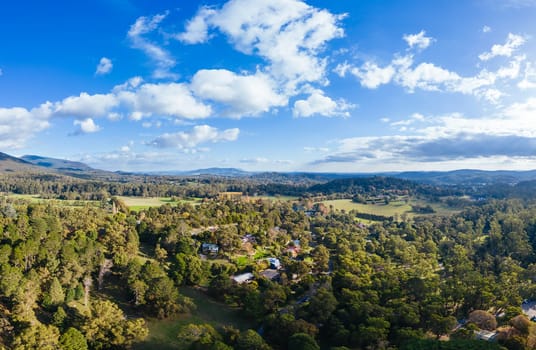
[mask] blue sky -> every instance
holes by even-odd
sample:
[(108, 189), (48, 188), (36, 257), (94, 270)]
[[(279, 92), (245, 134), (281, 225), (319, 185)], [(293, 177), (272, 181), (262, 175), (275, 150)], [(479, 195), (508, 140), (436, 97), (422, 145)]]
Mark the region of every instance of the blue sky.
[(361, 172), (473, 168), (488, 169), (535, 169), (536, 161), (536, 0), (414, 1), (334, 1), (265, 0), (191, 1), (94, 0), (90, 2), (21, 0), (0, 5), (0, 151), (16, 155), (35, 154), (81, 161), (102, 169), (135, 171), (182, 170), (210, 167), (235, 167), (250, 170)]

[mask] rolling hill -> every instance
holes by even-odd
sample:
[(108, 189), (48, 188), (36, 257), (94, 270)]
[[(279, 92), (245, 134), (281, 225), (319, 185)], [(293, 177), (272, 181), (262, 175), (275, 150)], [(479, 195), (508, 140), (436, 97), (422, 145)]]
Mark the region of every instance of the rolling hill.
[(0, 152), (0, 173), (8, 173), (29, 172), (33, 173), (46, 172), (44, 169), (29, 162), (19, 158)]
[(83, 163), (60, 159), (40, 156), (36, 155), (23, 155), (20, 159), (38, 166), (57, 170), (61, 172), (68, 171), (78, 171), (82, 172), (96, 170)]

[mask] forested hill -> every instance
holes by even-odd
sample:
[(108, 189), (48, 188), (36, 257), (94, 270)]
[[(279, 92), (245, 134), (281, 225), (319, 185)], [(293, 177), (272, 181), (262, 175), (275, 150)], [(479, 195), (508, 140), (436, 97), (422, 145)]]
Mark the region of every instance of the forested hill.
[(488, 171), (472, 169), (459, 169), (461, 170), (447, 171), (423, 172), (419, 171), (407, 172), (392, 174), (392, 176), (422, 183), (426, 183), (440, 185), (451, 185), (478, 186), (496, 184), (515, 184), (523, 181), (536, 180), (536, 170), (520, 171), (510, 171), (506, 170), (498, 171)]
[(84, 163), (60, 159), (45, 157), (34, 155), (26, 155), (19, 158), (25, 161), (42, 167), (60, 170), (77, 171), (90, 171), (95, 170)]
[(319, 184), (311, 186), (307, 189), (307, 193), (329, 195), (339, 193), (343, 193), (351, 195), (365, 194), (372, 195), (379, 195), (388, 193), (405, 194), (438, 195), (436, 196), (459, 194), (457, 190), (453, 188), (446, 188), (431, 185), (423, 184), (407, 180), (392, 177), (375, 176), (371, 177), (364, 177), (340, 179), (333, 180), (323, 184)]
[(34, 172), (39, 170), (40, 168), (24, 160), (9, 155), (4, 153), (0, 152), (0, 172)]

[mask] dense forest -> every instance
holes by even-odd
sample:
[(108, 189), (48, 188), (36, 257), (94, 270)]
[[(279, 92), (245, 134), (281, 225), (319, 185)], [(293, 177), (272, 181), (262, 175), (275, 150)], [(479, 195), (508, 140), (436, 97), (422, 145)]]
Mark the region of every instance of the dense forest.
[[(536, 298), (536, 203), (524, 197), (464, 201), (464, 209), (453, 215), (417, 215), (398, 217), (372, 217), (363, 224), (356, 210), (336, 210), (313, 200), (315, 196), (355, 198), (402, 195), (462, 195), (451, 188), (436, 188), (398, 180), (376, 178), (318, 184), (271, 184), (238, 179), (160, 179), (136, 183), (105, 183), (45, 177), (41, 178), (11, 177), (1, 184), (5, 193), (40, 193), (45, 198), (79, 198), (100, 200), (107, 205), (71, 207), (54, 201), (35, 203), (7, 195), (0, 198), (0, 349), (102, 349), (135, 348), (147, 343), (150, 332), (146, 321), (170, 318), (192, 312), (198, 305), (183, 292), (193, 288), (206, 298), (239, 310), (248, 327), (242, 330), (230, 325), (199, 321), (183, 324), (174, 331), (180, 349), (393, 349), (536, 349), (536, 326), (523, 312), (521, 307)], [(114, 195), (115, 194), (194, 196), (206, 198), (196, 206), (186, 201), (133, 212)], [(294, 201), (258, 199), (218, 200), (217, 192), (231, 190), (247, 194), (272, 185), (276, 188), (291, 187), (303, 195)], [(492, 343), (475, 337), (493, 333)]]

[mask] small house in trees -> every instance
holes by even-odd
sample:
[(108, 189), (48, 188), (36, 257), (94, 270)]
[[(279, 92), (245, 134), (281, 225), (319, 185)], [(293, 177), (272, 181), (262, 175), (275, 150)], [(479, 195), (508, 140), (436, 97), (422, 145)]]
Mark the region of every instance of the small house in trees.
[(217, 255), (219, 251), (219, 247), (217, 244), (207, 243), (203, 243), (201, 249), (203, 254), (208, 255)]
[(248, 272), (249, 273), (245, 273), (238, 275), (232, 276), (231, 279), (238, 284), (241, 284), (252, 281), (254, 279), (254, 275), (252, 273)]
[(475, 331), (475, 338), (480, 340), (491, 341), (495, 341), (497, 337), (498, 333), (499, 332), (494, 331), (482, 330), (478, 330), (480, 331)]
[(285, 248), (284, 252), (288, 254), (292, 257), (297, 257), (301, 250), (300, 240), (294, 240), (288, 243), (286, 250)]
[(271, 281), (275, 281), (279, 280), (280, 276), (280, 273), (275, 269), (268, 269), (261, 271), (260, 274), (263, 277)]
[(270, 268), (276, 270), (280, 268), (281, 266), (280, 260), (276, 258), (269, 258), (268, 260), (270, 264)]

